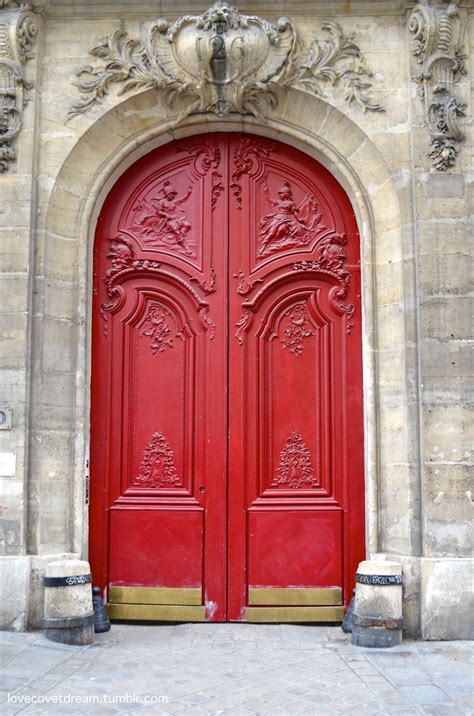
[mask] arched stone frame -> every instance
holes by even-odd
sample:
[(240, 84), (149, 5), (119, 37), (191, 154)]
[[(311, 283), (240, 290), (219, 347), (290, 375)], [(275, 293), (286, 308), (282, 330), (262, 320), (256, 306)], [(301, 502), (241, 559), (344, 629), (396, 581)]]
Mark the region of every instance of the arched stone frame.
[[(96, 221), (105, 196), (125, 169), (154, 148), (177, 138), (214, 131), (239, 131), (271, 137), (292, 145), (318, 160), (330, 170), (346, 190), (356, 214), (360, 233), (363, 289), (363, 344), (367, 553), (391, 552), (409, 556), (419, 554), (419, 495), (410, 460), (408, 434), (411, 429), (407, 377), (407, 342), (405, 337), (404, 292), (405, 285), (400, 208), (396, 189), (387, 166), (369, 137), (346, 115), (322, 100), (291, 89), (282, 98), (265, 125), (250, 117), (230, 116), (223, 120), (213, 115), (194, 115), (175, 127), (176, 116), (163, 106), (153, 90), (126, 99), (104, 114), (82, 134), (60, 169), (49, 202), (45, 226), (45, 292), (54, 291), (55, 254), (61, 241), (65, 241), (71, 258), (68, 279), (78, 285), (75, 312), (70, 318), (76, 328), (75, 345), (67, 348), (77, 352), (69, 358), (76, 369), (75, 405), (71, 407), (75, 434), (73, 474), (71, 480), (70, 507), (73, 525), (70, 545), (64, 545), (65, 551), (87, 554), (87, 509), (84, 505), (84, 457), (88, 452), (89, 413), (92, 252)], [(64, 455), (64, 469), (67, 475), (71, 472), (70, 458)], [(38, 356), (42, 355), (42, 348), (37, 344), (34, 349)], [(90, 120), (82, 117), (80, 121), (86, 128)]]

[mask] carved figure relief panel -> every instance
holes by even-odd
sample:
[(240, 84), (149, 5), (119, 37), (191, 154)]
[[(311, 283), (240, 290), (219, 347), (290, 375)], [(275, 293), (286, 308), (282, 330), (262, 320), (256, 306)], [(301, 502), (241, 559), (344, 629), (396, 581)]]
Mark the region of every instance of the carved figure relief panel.
[[(220, 198), (224, 190), (220, 149), (204, 139), (200, 142), (190, 140), (180, 143), (177, 153), (169, 152), (169, 161), (163, 163), (159, 170), (147, 174), (135, 188), (123, 209), (114, 230), (121, 240), (130, 239), (151, 258), (157, 259), (166, 256), (181, 259), (206, 273), (201, 277), (191, 274), (190, 279), (199, 282), (206, 293), (215, 290), (215, 272), (212, 266), (212, 254), (207, 257), (207, 265), (203, 266), (202, 228), (208, 208), (212, 216), (218, 207)], [(204, 194), (209, 195), (209, 202), (203, 203), (202, 198)]]
[(177, 253), (196, 258), (196, 248), (195, 241), (190, 233), (192, 227), (184, 207), (192, 192), (192, 187), (188, 186), (185, 192), (180, 195), (174, 183), (167, 178), (133, 204), (131, 211), (133, 217), (131, 225), (124, 227), (139, 237), (143, 246), (147, 248), (165, 248)]
[(290, 248), (308, 248), (316, 237), (318, 228), (321, 232), (322, 228), (321, 224), (322, 214), (318, 212), (318, 204), (314, 196), (307, 194), (297, 203), (294, 197), (293, 189), (287, 180), (283, 180), (275, 195), (271, 196), (267, 182), (265, 178), (264, 188), (268, 201), (274, 208), (259, 221), (259, 245), (257, 253), (259, 257)]

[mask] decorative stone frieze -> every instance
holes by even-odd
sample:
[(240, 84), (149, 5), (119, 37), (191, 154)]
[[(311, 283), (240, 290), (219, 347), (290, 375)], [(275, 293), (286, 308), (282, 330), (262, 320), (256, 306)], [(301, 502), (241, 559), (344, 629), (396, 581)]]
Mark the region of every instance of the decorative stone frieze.
[(36, 18), (30, 3), (21, 3), (10, 0), (0, 0), (0, 172), (5, 172), (8, 168), (10, 162), (16, 160), (16, 153), (13, 143), (20, 131), (22, 120), (22, 110), (28, 99), (28, 91), (32, 86), (25, 78), (23, 65), (33, 56), (32, 52), (38, 29)]
[(352, 35), (346, 35), (337, 23), (325, 21), (318, 36), (306, 47), (291, 19), (283, 16), (275, 24), (256, 16), (243, 15), (227, 2), (218, 1), (202, 15), (184, 15), (171, 24), (162, 18), (150, 23), (145, 39), (132, 39), (123, 28), (118, 29), (92, 49), (90, 54), (101, 62), (95, 67), (85, 67), (79, 71), (76, 84), (84, 98), (70, 109), (69, 117), (85, 112), (107, 94), (111, 85), (120, 84), (120, 95), (135, 90), (154, 88), (160, 89), (170, 107), (179, 98), (185, 102), (185, 107), (178, 117), (178, 122), (191, 114), (208, 112), (223, 116), (233, 112), (255, 116), (261, 120), (278, 102), (277, 89), (297, 88), (317, 96), (324, 96), (323, 87), (327, 85), (342, 85), (346, 102), (358, 104), (364, 110), (379, 111), (383, 108), (369, 97), (369, 72), (365, 66), (361, 50), (354, 42)]
[(446, 2), (442, 0), (426, 0), (415, 7), (409, 19), (409, 29), (413, 36), (412, 53), (421, 67), (421, 73), (413, 79), (418, 82), (425, 109), (425, 118), (428, 125), (431, 138), (429, 155), (436, 170), (445, 171), (453, 166), (460, 149), (459, 144), (465, 137), (459, 125), (459, 117), (464, 116), (466, 106), (454, 96), (454, 87), (467, 72), (465, 66), (465, 56), (463, 52), (463, 28), (457, 7), (457, 0)]

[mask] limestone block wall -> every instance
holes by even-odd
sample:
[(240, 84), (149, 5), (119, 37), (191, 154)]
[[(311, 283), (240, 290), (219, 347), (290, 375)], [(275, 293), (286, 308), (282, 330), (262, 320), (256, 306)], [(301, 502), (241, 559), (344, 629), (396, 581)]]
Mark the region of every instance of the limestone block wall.
[[(318, 2), (239, 2), (240, 11), (274, 20), (290, 14), (307, 45), (325, 20), (336, 20), (347, 34), (352, 33), (373, 73), (371, 95), (386, 111), (365, 113), (355, 102), (347, 104), (341, 86), (324, 86), (325, 97), (316, 98), (295, 90), (280, 91), (278, 105), (265, 122), (234, 114), (224, 119), (205, 113), (174, 125), (180, 107), (170, 108), (158, 91), (137, 92), (121, 97), (116, 86), (91, 110), (66, 122), (67, 111), (79, 98), (73, 83), (78, 70), (92, 61), (89, 52), (101, 36), (109, 36), (123, 18), (125, 30), (136, 37), (157, 14), (155, 5), (139, 1), (122, 5), (108, 1), (78, 4), (69, 0), (44, 0), (34, 3), (38, 29), (33, 56), (23, 63), (27, 78), (34, 85), (22, 114), (22, 131), (13, 141), (17, 156), (0, 175), (0, 237), (2, 349), (0, 360), (0, 405), (13, 407), (13, 430), (0, 430), (0, 452), (17, 454), (16, 476), (0, 476), (2, 536), (0, 566), (6, 587), (0, 626), (17, 629), (39, 625), (42, 612), (41, 570), (47, 561), (87, 556), (88, 417), (90, 349), (91, 252), (95, 220), (105, 195), (120, 173), (141, 155), (175, 137), (219, 129), (256, 132), (295, 144), (327, 165), (347, 189), (358, 218), (362, 241), (364, 285), (364, 386), (366, 406), (367, 557), (379, 553), (402, 561), (405, 578), (404, 612), (408, 634), (429, 639), (468, 637), (468, 581), (472, 571), (472, 542), (469, 534), (472, 506), (469, 472), (472, 468), (472, 255), (472, 100), (474, 9), (470, 2), (459, 2), (467, 70), (455, 85), (455, 96), (467, 106), (459, 122), (465, 135), (453, 165), (443, 172), (432, 167), (426, 111), (413, 78), (420, 72), (409, 23), (414, 4), (400, 0), (350, 3)], [(203, 13), (208, 4), (192, 0), (178, 3), (160, 2), (160, 13), (172, 19), (187, 13)], [(0, 22), (19, 10), (15, 2), (0, 11)]]

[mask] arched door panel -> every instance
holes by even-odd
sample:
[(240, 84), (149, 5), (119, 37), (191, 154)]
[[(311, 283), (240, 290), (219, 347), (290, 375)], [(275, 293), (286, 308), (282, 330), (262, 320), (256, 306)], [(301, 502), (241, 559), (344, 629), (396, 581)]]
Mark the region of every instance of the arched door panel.
[(342, 617), (342, 599), (348, 600), (357, 563), (363, 556), (363, 472), (358, 234), (350, 205), (341, 187), (322, 166), (288, 146), (255, 137), (233, 134), (217, 134), (173, 143), (148, 155), (127, 171), (110, 193), (99, 218), (94, 258), (91, 490), (91, 557), (95, 579), (107, 589), (111, 615), (118, 618), (217, 620), (334, 620)]

